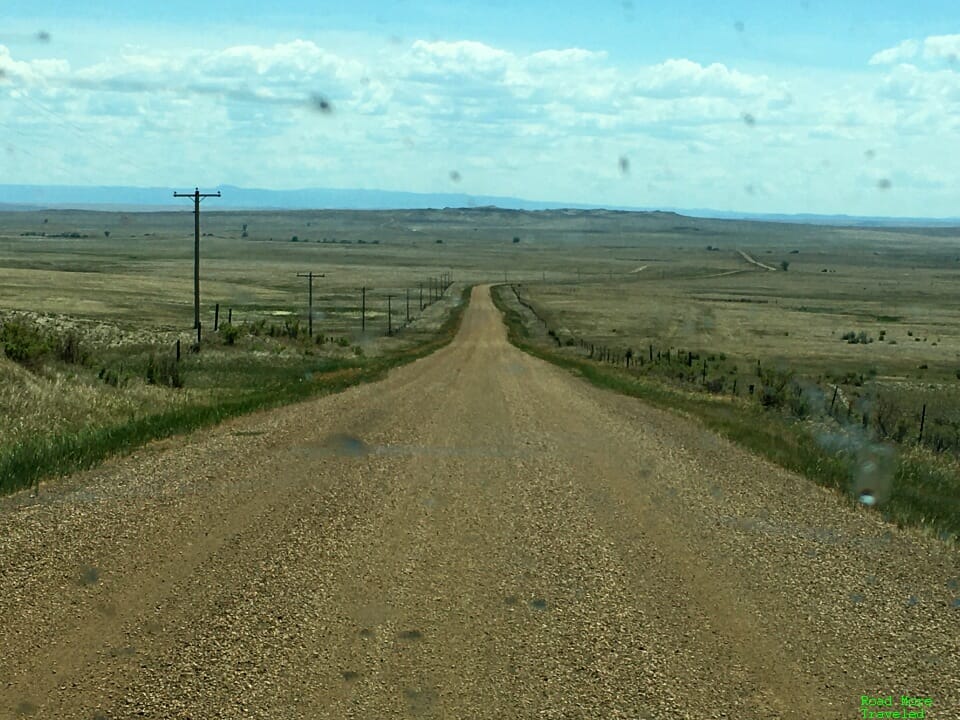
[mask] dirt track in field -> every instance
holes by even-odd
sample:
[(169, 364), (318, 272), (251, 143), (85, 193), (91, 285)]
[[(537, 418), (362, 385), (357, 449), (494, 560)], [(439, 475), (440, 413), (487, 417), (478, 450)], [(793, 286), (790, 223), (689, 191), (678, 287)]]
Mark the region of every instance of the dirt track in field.
[(0, 500), (0, 718), (617, 718), (860, 718), (860, 695), (930, 697), (927, 719), (960, 717), (960, 564), (945, 544), (885, 524), (874, 514), (744, 452), (692, 422), (593, 386), (510, 346), (487, 287), (476, 288), (454, 343), (376, 383), (154, 445), (92, 471), (44, 486), (38, 500), (24, 494)]

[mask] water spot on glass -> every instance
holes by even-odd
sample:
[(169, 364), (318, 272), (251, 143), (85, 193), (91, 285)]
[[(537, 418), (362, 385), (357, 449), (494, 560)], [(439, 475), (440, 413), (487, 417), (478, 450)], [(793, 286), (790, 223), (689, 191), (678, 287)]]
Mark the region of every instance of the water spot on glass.
[(876, 154), (876, 152), (872, 149), (867, 149), (864, 153), (864, 154), (867, 159), (871, 159), (875, 158)]
[(853, 593), (850, 595), (850, 599), (853, 603), (858, 604), (863, 602), (865, 598), (865, 595), (861, 593)]
[(454, 182), (458, 182), (462, 179), (460, 173), (456, 170), (451, 170), (449, 174), (450, 180)]
[(50, 42), (52, 36), (46, 31), (42, 30), (37, 32), (35, 37), (37, 41), (44, 43)]
[(882, 178), (877, 181), (877, 187), (882, 190), (891, 189), (892, 185), (891, 181), (887, 178)]
[(752, 127), (756, 125), (756, 118), (750, 113), (746, 112), (741, 115), (741, 117), (744, 123), (748, 126)]
[(868, 575), (865, 579), (866, 584), (870, 586), (876, 585), (877, 581), (877, 579), (875, 575)]
[(907, 601), (907, 605), (912, 607), (918, 604), (918, 598), (914, 595), (910, 595)]
[(745, 192), (750, 195), (754, 195), (755, 193), (755, 189), (753, 184), (747, 184), (744, 188)]
[(332, 102), (325, 96), (318, 93), (311, 94), (310, 100), (311, 106), (316, 110), (325, 114), (330, 114), (333, 110)]
[(629, 174), (630, 166), (629, 159), (625, 156), (620, 156), (619, 161), (619, 168), (622, 175), (626, 175)]
[(739, 21), (734, 22), (734, 28), (736, 31), (741, 33), (745, 31), (745, 24), (741, 21), (737, 20)]

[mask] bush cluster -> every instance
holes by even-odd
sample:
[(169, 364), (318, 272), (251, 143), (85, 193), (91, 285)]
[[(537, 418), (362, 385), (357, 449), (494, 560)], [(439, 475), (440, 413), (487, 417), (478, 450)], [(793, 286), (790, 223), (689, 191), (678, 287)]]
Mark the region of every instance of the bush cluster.
[(24, 322), (13, 320), (7, 320), (0, 328), (0, 342), (3, 346), (3, 350), (6, 357), (19, 364), (27, 366), (35, 366), (50, 351), (50, 344), (37, 328)]
[(865, 331), (861, 331), (858, 333), (854, 331), (849, 331), (843, 334), (842, 339), (847, 341), (850, 344), (868, 344), (874, 341)]

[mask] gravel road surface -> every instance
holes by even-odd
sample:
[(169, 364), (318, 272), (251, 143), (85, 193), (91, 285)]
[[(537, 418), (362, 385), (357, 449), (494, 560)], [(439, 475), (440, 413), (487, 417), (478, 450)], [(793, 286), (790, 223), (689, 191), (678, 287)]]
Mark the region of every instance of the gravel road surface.
[(453, 344), (372, 384), (158, 443), (81, 474), (0, 501), (0, 718), (161, 719), (257, 718), (674, 719), (861, 718), (861, 696), (930, 698), (927, 719), (960, 718), (960, 565), (956, 551), (915, 531), (900, 531), (868, 510), (740, 450), (694, 422), (598, 388), (511, 347), (487, 287), (477, 287)]

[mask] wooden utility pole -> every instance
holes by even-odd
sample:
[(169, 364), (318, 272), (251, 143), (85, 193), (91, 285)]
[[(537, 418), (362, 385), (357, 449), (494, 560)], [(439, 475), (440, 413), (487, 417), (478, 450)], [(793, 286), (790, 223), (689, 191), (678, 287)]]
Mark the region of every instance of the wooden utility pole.
[(392, 335), (392, 313), (391, 300), (393, 295), (389, 294), (387, 295), (388, 305), (388, 335)]
[(313, 333), (312, 299), (313, 295), (312, 291), (313, 277), (325, 277), (324, 274), (315, 275), (312, 271), (307, 273), (298, 273), (297, 277), (304, 277), (308, 278), (308, 334), (312, 339)]
[(361, 326), (362, 332), (365, 332), (365, 296), (366, 288), (362, 286), (361, 290), (362, 294), (361, 319)]
[(180, 193), (174, 192), (173, 197), (188, 197), (194, 199), (195, 233), (194, 284), (194, 298), (195, 320), (194, 326), (197, 331), (197, 345), (199, 346), (201, 338), (200, 305), (199, 272), (200, 224), (200, 203), (202, 199), (209, 197), (221, 197), (220, 191), (213, 193), (200, 193), (197, 187), (194, 193)]

